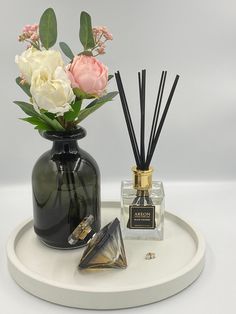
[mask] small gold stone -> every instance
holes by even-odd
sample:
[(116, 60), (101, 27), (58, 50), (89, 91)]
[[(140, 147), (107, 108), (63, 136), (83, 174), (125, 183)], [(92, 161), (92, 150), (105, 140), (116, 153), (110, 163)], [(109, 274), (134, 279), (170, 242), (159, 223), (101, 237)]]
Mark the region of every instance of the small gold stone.
[(156, 257), (155, 253), (153, 252), (148, 252), (145, 257), (146, 260), (155, 259)]

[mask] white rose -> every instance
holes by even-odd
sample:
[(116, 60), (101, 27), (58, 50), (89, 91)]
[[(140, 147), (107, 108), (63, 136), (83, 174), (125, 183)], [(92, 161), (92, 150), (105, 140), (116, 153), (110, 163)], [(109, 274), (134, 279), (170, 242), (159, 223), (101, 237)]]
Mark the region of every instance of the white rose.
[(41, 51), (33, 47), (30, 48), (29, 48), (25, 51), (19, 56), (18, 55), (15, 57), (15, 61), (18, 66), (22, 76), (26, 81), (27, 83), (31, 84), (31, 79), (34, 71), (39, 69), (40, 67), (45, 68), (53, 74), (58, 66), (63, 66), (63, 62), (62, 57), (59, 51), (49, 50), (43, 50)]
[(31, 82), (31, 87), (30, 89), (32, 96), (35, 109), (43, 109), (47, 111), (55, 114), (58, 116), (62, 116), (66, 112), (70, 110), (71, 108), (70, 104), (75, 100), (75, 96), (71, 87), (71, 83), (62, 67), (57, 67), (53, 74), (46, 68), (41, 68), (35, 71), (34, 71)]

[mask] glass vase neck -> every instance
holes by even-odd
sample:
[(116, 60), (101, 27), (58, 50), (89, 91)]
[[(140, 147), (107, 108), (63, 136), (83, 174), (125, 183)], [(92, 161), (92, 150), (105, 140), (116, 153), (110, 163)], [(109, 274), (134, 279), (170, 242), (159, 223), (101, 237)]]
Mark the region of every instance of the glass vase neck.
[(68, 154), (78, 154), (79, 150), (79, 146), (78, 145), (77, 140), (84, 138), (86, 135), (86, 131), (84, 128), (80, 127), (76, 129), (69, 131), (41, 131), (40, 133), (43, 138), (53, 141), (52, 153), (53, 155)]
[(79, 127), (74, 130), (56, 131), (39, 131), (40, 135), (46, 139), (53, 141), (63, 141), (61, 142), (68, 141), (75, 141), (84, 138), (86, 135), (86, 131), (84, 128), (80, 127)]

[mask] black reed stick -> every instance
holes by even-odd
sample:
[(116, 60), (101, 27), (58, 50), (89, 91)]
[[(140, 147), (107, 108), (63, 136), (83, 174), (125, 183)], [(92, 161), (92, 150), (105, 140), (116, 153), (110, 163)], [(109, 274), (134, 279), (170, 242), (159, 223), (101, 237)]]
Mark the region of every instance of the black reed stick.
[(140, 147), (141, 161), (141, 165), (143, 169), (145, 166), (145, 96), (146, 90), (145, 92), (146, 86), (146, 70), (142, 70), (142, 74), (141, 89), (140, 106), (141, 118), (140, 137)]
[(128, 106), (122, 83), (119, 71), (118, 70), (116, 74), (115, 72), (115, 77), (116, 79), (120, 97), (124, 114), (131, 143), (133, 151), (137, 166), (140, 170), (141, 165), (140, 154), (139, 152), (136, 138), (132, 122)]
[(164, 109), (162, 115), (160, 122), (158, 123), (160, 112), (161, 104), (165, 86), (167, 71), (162, 71), (154, 113), (151, 130), (148, 147), (147, 154), (145, 160), (145, 104), (146, 82), (146, 70), (142, 70), (142, 78), (140, 72), (138, 74), (139, 87), (140, 105), (140, 111), (141, 115), (140, 124), (140, 151), (138, 147), (136, 136), (134, 130), (133, 125), (128, 106), (122, 82), (119, 71), (115, 75), (116, 80), (120, 95), (121, 102), (124, 114), (131, 143), (133, 149), (134, 155), (136, 161), (137, 169), (142, 170), (148, 170), (158, 141), (173, 97), (179, 79), (179, 75), (176, 76)]
[(154, 152), (160, 135), (162, 130), (163, 124), (164, 124), (167, 113), (173, 97), (175, 90), (176, 87), (179, 79), (179, 75), (176, 75), (174, 82), (172, 87), (168, 98), (166, 104), (165, 108), (162, 115), (161, 119), (152, 144), (151, 150), (146, 163), (147, 165), (148, 168), (149, 166)]
[(155, 108), (154, 113), (151, 130), (149, 141), (147, 154), (146, 158), (145, 169), (147, 170), (148, 168), (147, 161), (150, 154), (151, 149), (153, 141), (156, 131), (161, 106), (162, 98), (164, 90), (165, 83), (167, 72), (168, 71), (162, 71), (158, 92)]
[[(142, 84), (141, 75), (139, 71), (138, 73), (138, 80), (139, 90), (139, 94), (140, 110), (140, 127), (142, 123), (142, 97), (143, 99), (142, 92)], [(140, 154), (141, 155), (141, 146), (142, 133), (141, 126), (140, 128)], [(142, 162), (142, 156), (141, 156), (140, 156), (141, 161), (142, 164), (143, 160)]]

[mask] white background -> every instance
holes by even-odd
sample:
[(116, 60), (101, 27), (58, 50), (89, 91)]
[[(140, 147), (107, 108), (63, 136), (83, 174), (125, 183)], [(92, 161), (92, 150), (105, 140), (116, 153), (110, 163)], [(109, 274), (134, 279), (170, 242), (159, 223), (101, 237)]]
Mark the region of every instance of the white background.
[[(176, 313), (186, 314), (193, 313), (235, 313), (235, 270), (236, 258), (235, 254), (236, 186), (232, 181), (236, 179), (236, 146), (235, 142), (236, 122), (236, 2), (232, 0), (197, 0), (162, 1), (158, 0), (141, 1), (137, 0), (102, 0), (98, 1), (66, 0), (17, 1), (9, 0), (1, 3), (0, 20), (1, 39), (0, 78), (1, 93), (0, 130), (1, 137), (0, 152), (0, 200), (2, 214), (0, 236), (2, 253), (11, 230), (24, 219), (32, 215), (30, 182), (31, 170), (38, 156), (51, 147), (51, 143), (40, 137), (32, 126), (17, 119), (25, 115), (11, 101), (16, 100), (26, 100), (25, 96), (16, 85), (14, 80), (18, 73), (14, 60), (15, 54), (20, 54), (23, 50), (23, 45), (17, 42), (17, 36), (25, 24), (37, 22), (42, 12), (49, 6), (54, 8), (58, 18), (59, 40), (66, 41), (75, 52), (81, 49), (78, 37), (80, 10), (86, 10), (93, 16), (93, 25), (107, 25), (114, 36), (114, 40), (107, 48), (107, 54), (100, 59), (108, 65), (111, 73), (118, 69), (121, 71), (135, 123), (139, 120), (138, 103), (137, 71), (145, 67), (148, 72), (147, 104), (149, 120), (152, 112), (160, 74), (162, 69), (168, 70), (168, 80), (167, 93), (176, 73), (181, 76), (153, 162), (156, 178), (164, 181), (167, 198), (167, 208), (189, 219), (202, 230), (208, 244), (206, 268), (200, 279), (188, 289), (176, 296), (163, 302), (134, 310), (128, 310), (123, 312), (155, 313), (160, 310), (163, 314)], [(130, 169), (134, 162), (118, 96), (115, 101), (106, 105), (86, 120), (83, 124), (89, 134), (81, 143), (81, 147), (88, 151), (98, 162), (102, 174), (103, 190), (103, 198), (111, 196), (116, 199), (119, 197), (119, 181), (131, 176)], [(27, 294), (16, 286), (7, 273), (6, 258), (1, 260), (0, 311), (5, 314), (20, 313), (76, 313), (81, 311), (60, 307), (37, 299)], [(116, 90), (114, 79), (109, 90)], [(115, 182), (111, 193), (110, 181)]]
[[(27, 0), (17, 1), (9, 0), (2, 5), (0, 23), (1, 35), (1, 122), (0, 126), (1, 144), (0, 183), (29, 182), (32, 168), (38, 156), (50, 147), (51, 143), (39, 136), (32, 126), (17, 119), (25, 115), (12, 101), (28, 99), (13, 80), (18, 76), (18, 70), (14, 62), (14, 55), (22, 53), (24, 45), (17, 42), (17, 36), (25, 24), (37, 22), (44, 9), (50, 6), (55, 9), (58, 19), (58, 41), (65, 41), (76, 51), (80, 51), (81, 47), (78, 36), (80, 10), (86, 10), (92, 15), (94, 25), (107, 25), (113, 34), (115, 40), (107, 46), (107, 54), (99, 59), (109, 66), (110, 74), (119, 69), (123, 78), (129, 102), (135, 121), (139, 120), (137, 73), (142, 68), (147, 68), (147, 114), (150, 122), (154, 106), (158, 83), (162, 68), (168, 70), (168, 84), (172, 84), (174, 78), (177, 73), (181, 76), (152, 165), (156, 170), (155, 176), (163, 181), (170, 180), (233, 180), (236, 176), (236, 147), (235, 143), (236, 123), (236, 1), (206, 0), (202, 1), (182, 0), (177, 1), (165, 0), (134, 1), (120, 0), (81, 1), (77, 0), (63, 1), (31, 1)], [(130, 176), (130, 169), (134, 162), (119, 98), (107, 104), (81, 124), (87, 129), (88, 136), (79, 143), (97, 160), (101, 170), (103, 182), (119, 181)], [(116, 90), (115, 79), (110, 85), (110, 90)], [(168, 85), (165, 93), (169, 92)]]

